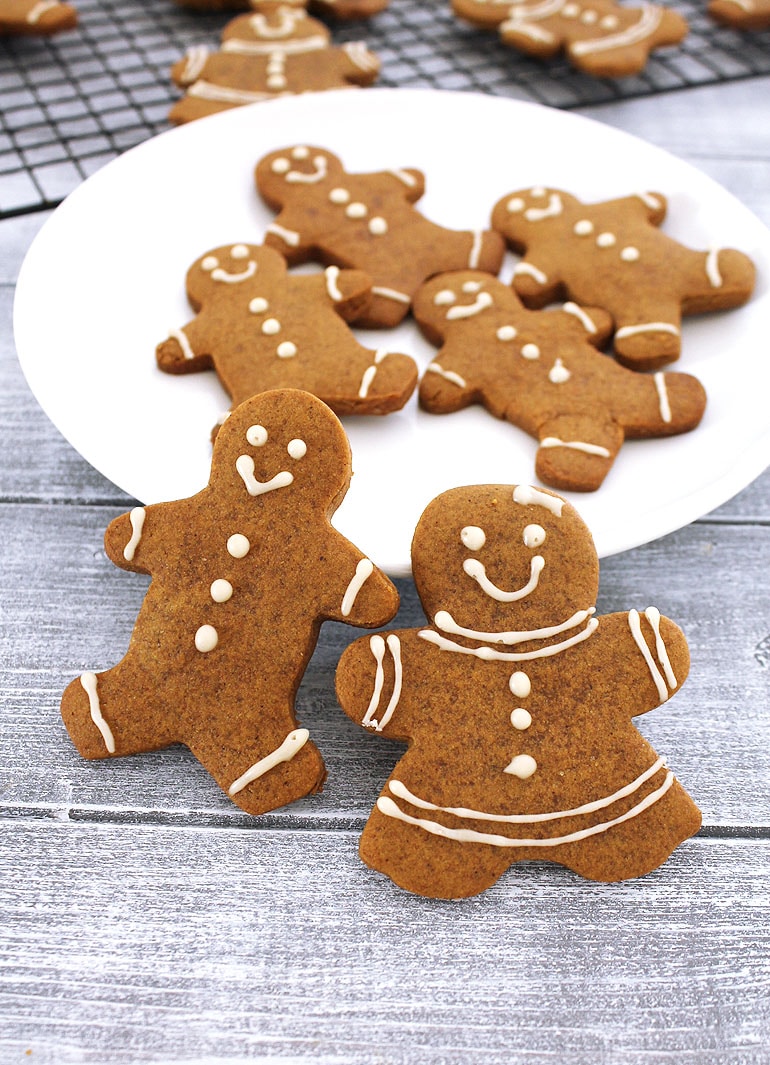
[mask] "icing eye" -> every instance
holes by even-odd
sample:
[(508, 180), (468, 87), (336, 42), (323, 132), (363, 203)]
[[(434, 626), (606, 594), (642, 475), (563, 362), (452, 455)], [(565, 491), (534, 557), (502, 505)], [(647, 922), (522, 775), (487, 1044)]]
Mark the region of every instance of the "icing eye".
[(529, 524), (523, 531), (522, 538), (525, 545), (530, 548), (535, 548), (541, 546), (544, 542), (546, 538), (546, 533), (542, 526), (538, 524)]
[(466, 293), (475, 293), (480, 291), (482, 287), (482, 283), (475, 281), (467, 281), (462, 286), (462, 291)]
[(523, 211), (526, 202), (520, 197), (514, 197), (507, 202), (507, 210), (511, 213), (517, 213)]
[(255, 447), (260, 447), (264, 445), (269, 437), (267, 431), (262, 425), (251, 425), (246, 432), (246, 438), (249, 444)]
[(479, 527), (473, 526), (466, 526), (461, 530), (460, 537), (464, 546), (470, 550), (477, 551), (481, 549), (485, 544), (486, 538), (484, 531)]
[(521, 350), (521, 354), (525, 359), (532, 360), (538, 359), (540, 355), (540, 349), (535, 343), (526, 343)]
[(217, 268), (219, 264), (218, 259), (214, 256), (206, 256), (201, 263), (201, 268), (205, 271), (210, 272)]
[(299, 160), (303, 160), (309, 158), (309, 149), (305, 146), (298, 146), (293, 149), (292, 154), (293, 159)]
[(277, 174), (284, 174), (288, 172), (290, 168), (290, 161), (284, 157), (278, 157), (273, 162), (271, 166), (272, 171)]
[(448, 289), (445, 289), (438, 292), (434, 298), (434, 304), (440, 306), (453, 304), (456, 300), (456, 296), (454, 292)]
[(249, 254), (249, 250), (247, 246), (243, 244), (236, 244), (231, 248), (230, 253), (233, 259), (242, 259), (247, 258)]
[(297, 460), (303, 458), (307, 451), (307, 444), (302, 440), (297, 438), (290, 441), (287, 447), (287, 452), (291, 458)]

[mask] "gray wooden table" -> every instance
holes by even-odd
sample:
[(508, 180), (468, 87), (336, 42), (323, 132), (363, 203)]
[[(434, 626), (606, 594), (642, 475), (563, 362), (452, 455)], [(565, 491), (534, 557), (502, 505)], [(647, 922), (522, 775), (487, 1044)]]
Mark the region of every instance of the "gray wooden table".
[[(363, 734), (334, 705), (332, 672), (351, 630), (328, 624), (298, 696), (299, 715), (326, 756), (330, 778), (323, 794), (259, 819), (250, 819), (227, 801), (188, 752), (181, 748), (110, 763), (85, 763), (69, 742), (57, 713), (61, 690), (78, 672), (113, 664), (124, 650), (144, 589), (143, 580), (116, 570), (102, 553), (102, 530), (132, 502), (88, 466), (50, 425), (27, 388), (16, 360), (10, 324), (14, 284), (26, 247), (47, 216), (36, 213), (0, 222), (0, 577), (0, 1063), (305, 1061), (373, 1063), (550, 1062), (586, 1065), (680, 1062), (732, 1065), (770, 1061), (770, 474), (692, 526), (603, 563), (599, 610), (604, 612), (652, 601), (683, 626), (692, 648), (692, 674), (676, 701), (639, 724), (658, 751), (676, 751), (675, 771), (703, 810), (704, 828), (653, 875), (617, 886), (588, 883), (546, 862), (515, 867), (485, 895), (458, 904), (411, 897), (359, 863), (356, 842), (373, 800), (401, 748)], [(596, 107), (585, 113), (665, 147), (711, 174), (770, 225), (770, 77)], [(421, 617), (412, 584), (403, 580), (400, 625), (417, 625)]]

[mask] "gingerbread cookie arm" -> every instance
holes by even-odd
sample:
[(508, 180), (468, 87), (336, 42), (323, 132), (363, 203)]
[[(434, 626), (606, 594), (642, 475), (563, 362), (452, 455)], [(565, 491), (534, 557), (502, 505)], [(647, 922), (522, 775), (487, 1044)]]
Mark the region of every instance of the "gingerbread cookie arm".
[(210, 369), (214, 366), (212, 354), (206, 350), (208, 343), (208, 337), (205, 330), (201, 328), (199, 318), (197, 317), (181, 328), (170, 330), (168, 338), (160, 343), (156, 348), (156, 361), (159, 369), (166, 373), (175, 374), (195, 373)]
[(301, 277), (296, 281), (307, 286), (313, 297), (320, 296), (329, 300), (335, 311), (344, 321), (349, 322), (360, 316), (370, 301), (371, 287), (371, 279), (363, 271), (342, 269), (333, 265), (326, 268), (321, 276)]
[(425, 191), (425, 175), (421, 170), (414, 168), (395, 168), (391, 170), (373, 173), (367, 176), (377, 182), (384, 182), (406, 199), (410, 203), (416, 203), (423, 195)]
[[(328, 552), (335, 557), (336, 572), (329, 580), (330, 591), (334, 599), (324, 615), (329, 619), (354, 625), (372, 628), (385, 624), (395, 616), (399, 605), (399, 595), (394, 585), (384, 573), (378, 569), (370, 559), (363, 555), (342, 537), (336, 537), (333, 551)], [(344, 563), (339, 566), (340, 556)]]
[(612, 666), (603, 672), (603, 679), (596, 678), (599, 694), (612, 692), (614, 704), (630, 708), (629, 716), (633, 717), (650, 711), (661, 705), (679, 690), (688, 675), (690, 660), (686, 638), (678, 626), (654, 607), (643, 610), (634, 610), (601, 616), (594, 646), (604, 656), (605, 664), (611, 662)]
[[(129, 512), (113, 520), (106, 529), (104, 537), (105, 552), (114, 565), (126, 570), (147, 574), (151, 572), (154, 560), (157, 556), (155, 548), (157, 541), (158, 526), (162, 524), (161, 514), (164, 504), (157, 504), (150, 507), (136, 506)], [(166, 545), (161, 549), (166, 550)]]
[(545, 484), (557, 489), (577, 491), (593, 491), (599, 488), (611, 468), (624, 440), (624, 430), (614, 421), (580, 414), (574, 415), (565, 414), (554, 417), (541, 425), (538, 430), (539, 445), (535, 467), (537, 475)]
[(357, 640), (346, 648), (338, 664), (335, 681), (338, 701), (347, 716), (363, 727), (389, 738), (405, 741), (411, 737), (414, 726), (412, 701), (405, 683), (408, 679), (412, 668), (408, 663), (419, 660), (419, 649), (414, 646), (418, 630), (402, 630), (374, 635)]
[(378, 77), (380, 70), (380, 62), (378, 57), (368, 49), (362, 41), (344, 43), (338, 53), (338, 68), (340, 79), (355, 85), (365, 87), (371, 85)]

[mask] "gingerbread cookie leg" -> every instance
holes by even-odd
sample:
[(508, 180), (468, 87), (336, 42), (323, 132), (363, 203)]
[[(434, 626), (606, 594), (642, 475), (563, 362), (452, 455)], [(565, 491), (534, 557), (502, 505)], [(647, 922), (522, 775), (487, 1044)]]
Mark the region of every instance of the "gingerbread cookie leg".
[(624, 440), (624, 433), (620, 426), (613, 422), (606, 422), (580, 415), (564, 415), (555, 418), (541, 426), (539, 432), (539, 446), (536, 458), (536, 474), (543, 482), (555, 488), (577, 491), (593, 491), (598, 489), (609, 472)]

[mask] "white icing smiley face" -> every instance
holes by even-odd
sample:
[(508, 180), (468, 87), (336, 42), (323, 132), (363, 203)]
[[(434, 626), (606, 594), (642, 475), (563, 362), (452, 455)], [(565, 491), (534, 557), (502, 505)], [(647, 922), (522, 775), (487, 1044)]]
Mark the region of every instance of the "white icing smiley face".
[[(265, 481), (260, 481), (255, 474), (256, 464), (252, 455), (244, 453), (237, 457), (235, 467), (249, 495), (253, 497), (261, 496), (269, 492), (290, 486), (294, 480), (294, 474), (288, 470), (281, 470)], [(269, 439), (268, 429), (259, 424), (254, 424), (247, 429), (245, 435), (247, 443), (256, 448), (263, 448)], [(287, 443), (286, 452), (293, 461), (303, 459), (307, 452), (307, 446), (304, 440), (295, 437)]]
[[(321, 183), (328, 175), (328, 160), (325, 155), (319, 154), (313, 155), (307, 146), (296, 146), (286, 155), (277, 156), (271, 164), (271, 171), (276, 175), (282, 177), (288, 184), (302, 184), (309, 185)], [(310, 169), (300, 168), (304, 164), (309, 163)]]
[[(228, 284), (237, 284), (252, 278), (257, 270), (256, 260), (250, 257), (250, 248), (244, 244), (237, 244), (217, 254), (208, 254), (201, 261), (200, 265), (202, 270), (210, 275), (213, 281)], [(223, 255), (228, 255), (231, 262), (222, 261)], [(229, 268), (235, 265), (235, 269)]]
[[(477, 558), (466, 558), (462, 565), (463, 571), (476, 582), (482, 591), (492, 599), (502, 603), (511, 603), (527, 597), (538, 586), (540, 575), (545, 565), (545, 561), (541, 555), (534, 555), (530, 562), (530, 573), (528, 581), (521, 587), (511, 590), (505, 590), (493, 582), (487, 575), (485, 565)], [(462, 528), (460, 532), (460, 540), (469, 551), (480, 552), (487, 542), (486, 532), (480, 526), (470, 525)], [(537, 548), (545, 542), (546, 533), (541, 525), (532, 523), (526, 526), (522, 534), (522, 541), (527, 548)]]

